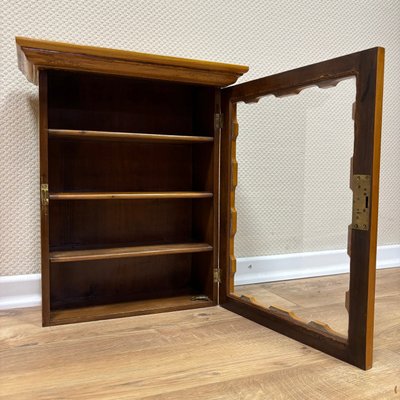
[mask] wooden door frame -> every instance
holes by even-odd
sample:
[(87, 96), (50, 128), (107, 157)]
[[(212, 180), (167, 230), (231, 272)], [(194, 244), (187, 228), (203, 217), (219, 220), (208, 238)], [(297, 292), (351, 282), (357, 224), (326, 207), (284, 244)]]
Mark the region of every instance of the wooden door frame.
[[(372, 365), (375, 287), (378, 206), (383, 83), (384, 49), (378, 47), (304, 67), (222, 89), (222, 110), (224, 118), (221, 140), (221, 184), (220, 195), (221, 201), (220, 216), (221, 220), (220, 263), (222, 281), (220, 289), (220, 302), (223, 307), (290, 337), (363, 369), (369, 369)], [(356, 107), (354, 115), (355, 132), (352, 174), (371, 175), (369, 230), (350, 229), (350, 255), (349, 326), (347, 338), (341, 337), (322, 325), (308, 324), (296, 318), (293, 314), (266, 309), (254, 302), (232, 295), (233, 279), (236, 268), (236, 262), (234, 254), (234, 239), (236, 228), (235, 190), (237, 183), (236, 139), (238, 132), (238, 126), (236, 118), (236, 102), (255, 102), (258, 98), (268, 95), (279, 96), (298, 93), (303, 89), (310, 86), (334, 86), (339, 81), (352, 76), (356, 77)]]

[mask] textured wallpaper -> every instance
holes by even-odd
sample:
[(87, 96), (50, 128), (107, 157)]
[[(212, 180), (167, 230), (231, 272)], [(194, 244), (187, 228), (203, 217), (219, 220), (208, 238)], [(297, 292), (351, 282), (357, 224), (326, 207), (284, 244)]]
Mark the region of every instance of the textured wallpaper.
[[(279, 1), (255, 0), (251, 1), (181, 0), (130, 1), (90, 0), (79, 1), (39, 0), (29, 2), (18, 0), (1, 0), (0, 5), (0, 175), (0, 275), (25, 274), (39, 272), (39, 221), (38, 118), (37, 87), (27, 82), (17, 67), (14, 37), (18, 35), (161, 54), (249, 65), (251, 70), (240, 81), (245, 81), (378, 45), (386, 47), (385, 96), (384, 103), (379, 245), (400, 243), (399, 179), (400, 121), (400, 4), (397, 0)], [(352, 142), (351, 104), (354, 98), (354, 83), (347, 81), (325, 91), (310, 89), (299, 96), (283, 99), (264, 99), (255, 105), (239, 105), (240, 132), (238, 141), (239, 185), (237, 192), (239, 216), (236, 250), (238, 256), (261, 255), (346, 247), (345, 229), (351, 218), (351, 194), (347, 186)]]
[(348, 227), (352, 216), (352, 193), (349, 187), (350, 173), (350, 159), (353, 153), (354, 133), (354, 122), (352, 118), (352, 105), (355, 100), (355, 79), (341, 81), (335, 88), (321, 90), (316, 87), (306, 89), (297, 95), (283, 98), (265, 97), (256, 104), (238, 104), (239, 134), (237, 141), (238, 183), (236, 194), (236, 206), (238, 213), (238, 231), (235, 246), (237, 256), (251, 256), (346, 248)]

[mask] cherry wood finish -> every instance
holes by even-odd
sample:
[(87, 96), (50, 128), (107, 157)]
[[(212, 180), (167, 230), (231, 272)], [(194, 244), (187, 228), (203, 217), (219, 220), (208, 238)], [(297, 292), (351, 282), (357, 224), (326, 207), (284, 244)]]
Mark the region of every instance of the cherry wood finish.
[(42, 232), (43, 326), (78, 321), (199, 307), (218, 303), (218, 288), (213, 276), (218, 264), (219, 142), (220, 129), (215, 125), (215, 115), (220, 109), (220, 90), (210, 84), (201, 86), (179, 82), (145, 80), (140, 78), (61, 70), (42, 69), (40, 75), (41, 139), (41, 184), (48, 184), (48, 200), (42, 201)]
[[(222, 283), (223, 287), (220, 296), (222, 305), (226, 308), (361, 368), (368, 369), (372, 364), (374, 305), (378, 196), (380, 152), (380, 139), (383, 81), (384, 48), (376, 48), (241, 84), (222, 90), (223, 102), (223, 111), (225, 115), (222, 149), (221, 190), (221, 267), (223, 275)], [(278, 312), (272, 308), (266, 309), (249, 299), (240, 298), (232, 293), (232, 283), (235, 267), (233, 241), (236, 229), (235, 190), (237, 175), (237, 165), (235, 157), (235, 143), (237, 134), (236, 109), (236, 102), (255, 102), (261, 97), (269, 95), (282, 96), (290, 94), (298, 94), (301, 90), (314, 85), (321, 87), (334, 86), (341, 80), (354, 75), (357, 81), (356, 105), (354, 118), (355, 126), (355, 137), (352, 173), (370, 175), (372, 183), (370, 205), (370, 226), (368, 231), (352, 229), (350, 245), (351, 262), (350, 267), (349, 318), (348, 340), (334, 334), (321, 323), (304, 323), (296, 318), (289, 312)]]
[[(226, 308), (293, 338), (364, 369), (372, 365), (372, 347), (381, 118), (384, 50), (377, 48), (222, 89), (247, 71), (248, 67), (183, 59), (24, 38), (16, 38), (19, 67), (29, 80), (39, 84), (40, 116), (40, 181), (42, 186), (41, 217), (42, 263), (42, 318), (44, 326), (209, 306), (221, 303)], [(250, 297), (238, 297), (233, 292), (236, 262), (233, 250), (236, 229), (235, 190), (237, 183), (236, 139), (238, 130), (236, 102), (254, 102), (266, 95), (284, 96), (297, 93), (310, 86), (329, 87), (350, 76), (357, 78), (357, 102), (355, 112), (355, 139), (353, 174), (371, 175), (370, 226), (368, 231), (350, 230), (351, 274), (348, 308), (350, 321), (348, 340), (337, 334), (326, 325), (317, 321), (306, 324), (291, 312), (274, 307), (264, 308)]]
[[(48, 206), (41, 201), (41, 274), (42, 296), (42, 320), (44, 327), (50, 324), (49, 315), (50, 317), (50, 283), (49, 260), (49, 215)], [(48, 77), (46, 71), (41, 71), (39, 77), (39, 130), (40, 140), (39, 144), (40, 148), (40, 185), (48, 185)]]
[(193, 180), (193, 152), (210, 150), (206, 145), (198, 146), (187, 144), (159, 144), (122, 142), (90, 141), (50, 139), (49, 170), (50, 193), (65, 192), (108, 192), (112, 193), (135, 192), (182, 192), (207, 191), (205, 184), (198, 179)]
[(174, 135), (140, 133), (122, 132), (92, 131), (65, 130), (57, 129), (49, 129), (49, 137), (92, 139), (117, 140), (125, 140), (138, 141), (151, 142), (155, 141), (175, 143), (180, 143), (191, 142), (196, 143), (207, 142), (211, 142), (215, 139), (213, 137)]
[(142, 246), (136, 246), (117, 248), (106, 248), (87, 250), (75, 250), (56, 252), (50, 252), (50, 262), (65, 262), (80, 261), (104, 259), (125, 258), (146, 256), (153, 255), (175, 254), (186, 253), (194, 253), (206, 251), (211, 251), (213, 247), (205, 243), (185, 243), (181, 244), (154, 245)]
[(220, 87), (234, 83), (242, 74), (248, 71), (248, 67), (239, 65), (203, 61), (173, 57), (162, 56), (121, 50), (110, 49), (92, 46), (86, 46), (21, 37), (17, 37), (16, 42), (19, 68), (31, 82), (38, 83), (38, 70), (43, 69), (73, 70), (94, 72), (106, 74), (122, 75), (153, 79), (159, 79), (209, 85)]
[[(79, 261), (57, 262), (51, 263), (51, 310), (76, 309), (97, 305), (103, 305), (140, 300), (159, 299), (161, 309), (164, 298), (185, 295), (205, 295), (212, 301), (212, 294), (205, 293), (204, 288), (205, 282), (194, 282), (192, 278), (194, 268), (192, 260), (198, 256), (194, 253), (182, 253), (174, 254), (145, 255), (138, 257), (111, 259), (98, 259)], [(206, 268), (206, 265), (200, 265), (199, 268)]]
[(212, 306), (213, 302), (205, 298), (196, 299), (191, 295), (181, 295), (173, 297), (165, 297), (161, 303), (158, 299), (139, 300), (132, 302), (125, 302), (114, 304), (108, 304), (88, 307), (84, 307), (77, 309), (65, 309), (52, 311), (50, 316), (52, 325), (58, 325), (97, 320), (101, 320), (131, 316), (173, 311), (184, 310), (190, 308), (199, 308)]
[(122, 192), (118, 193), (114, 192), (59, 192), (57, 193), (50, 193), (48, 197), (52, 200), (91, 200), (136, 199), (172, 199), (176, 198), (180, 199), (185, 198), (206, 198), (213, 197), (213, 193), (205, 192)]
[(49, 70), (49, 129), (61, 130), (100, 131), (123, 133), (165, 134), (169, 135), (213, 137), (213, 132), (208, 132), (203, 128), (204, 122), (199, 124), (204, 109), (208, 109), (209, 105), (202, 100), (213, 93), (214, 88), (173, 82), (159, 81), (89, 73)]

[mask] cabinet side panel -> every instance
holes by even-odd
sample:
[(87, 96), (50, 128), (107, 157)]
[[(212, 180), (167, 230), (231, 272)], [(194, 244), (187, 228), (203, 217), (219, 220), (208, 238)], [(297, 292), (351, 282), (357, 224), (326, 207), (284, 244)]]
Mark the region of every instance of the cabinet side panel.
[(221, 279), (219, 295), (219, 299), (221, 304), (225, 303), (230, 290), (231, 278), (231, 263), (230, 245), (231, 237), (231, 217), (232, 199), (234, 199), (234, 192), (235, 188), (232, 184), (232, 144), (233, 126), (232, 122), (236, 115), (236, 103), (231, 103), (228, 96), (222, 93), (221, 106), (223, 117), (223, 127), (221, 133), (221, 156), (220, 179), (220, 254), (219, 254), (221, 274)]
[[(219, 88), (215, 90), (214, 115), (214, 145), (213, 149), (214, 163), (214, 184), (213, 188), (214, 192), (214, 239), (213, 244), (214, 248), (213, 257), (213, 264), (214, 268), (220, 268), (219, 264), (220, 238), (220, 173), (221, 147), (221, 126), (215, 123), (215, 115), (221, 115), (222, 112), (221, 107), (221, 91)], [(213, 288), (214, 298), (219, 305), (220, 300), (219, 297), (220, 286), (220, 282), (213, 281)]]
[(193, 266), (194, 280), (198, 280), (200, 285), (204, 286), (206, 295), (216, 303), (218, 302), (218, 285), (213, 278), (213, 271), (218, 265), (218, 223), (219, 189), (219, 142), (220, 130), (217, 124), (215, 124), (215, 115), (220, 113), (220, 89), (206, 87), (197, 89), (195, 102), (194, 127), (194, 132), (199, 135), (206, 135), (214, 138), (213, 143), (205, 145), (199, 145), (193, 146), (193, 177), (194, 187), (198, 187), (205, 188), (205, 190), (213, 193), (213, 199), (195, 201), (193, 209), (193, 225), (194, 231), (200, 233), (199, 239), (203, 240), (213, 246), (213, 250), (211, 254), (194, 255), (193, 260)]
[(49, 262), (49, 208), (48, 201), (43, 197), (47, 194), (43, 192), (44, 185), (48, 185), (48, 86), (47, 71), (41, 70), (39, 74), (39, 116), (40, 138), (40, 177), (41, 209), (41, 271), (42, 293), (42, 322), (43, 326), (48, 326), (50, 315), (50, 295)]

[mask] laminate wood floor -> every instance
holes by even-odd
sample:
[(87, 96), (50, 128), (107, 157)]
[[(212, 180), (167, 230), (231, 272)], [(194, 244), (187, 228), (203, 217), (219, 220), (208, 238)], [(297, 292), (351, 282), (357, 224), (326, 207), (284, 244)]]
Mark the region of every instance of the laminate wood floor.
[[(378, 270), (374, 369), (365, 372), (218, 307), (53, 327), (42, 328), (39, 308), (0, 311), (0, 399), (56, 400), (93, 399), (199, 400), (224, 399), (268, 400), (317, 399), (370, 400), (400, 399), (400, 269)], [(275, 289), (279, 288), (279, 296), (303, 309), (319, 307), (314, 300), (293, 289), (294, 285), (316, 285), (317, 280), (334, 285), (344, 277), (334, 276), (325, 278), (317, 278), (275, 285)], [(319, 311), (334, 309), (338, 300), (343, 301), (342, 295), (333, 296), (326, 297)]]
[[(306, 323), (310, 321), (321, 321), (328, 324), (335, 331), (347, 338), (349, 316), (345, 306), (345, 294), (349, 287), (349, 274), (336, 275), (336, 276), (297, 280), (235, 286), (235, 294), (239, 296), (247, 296), (255, 299), (257, 303), (266, 307), (272, 306), (276, 306), (293, 312)], [(380, 276), (376, 279), (380, 280)]]

